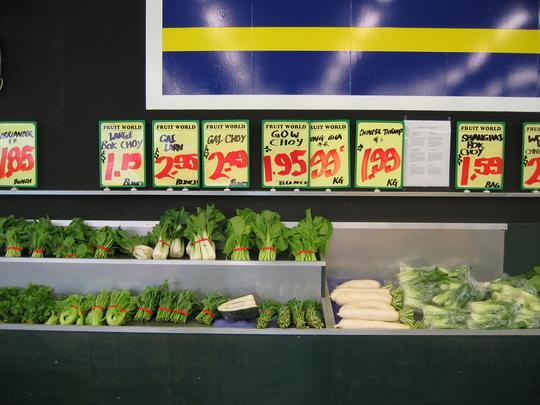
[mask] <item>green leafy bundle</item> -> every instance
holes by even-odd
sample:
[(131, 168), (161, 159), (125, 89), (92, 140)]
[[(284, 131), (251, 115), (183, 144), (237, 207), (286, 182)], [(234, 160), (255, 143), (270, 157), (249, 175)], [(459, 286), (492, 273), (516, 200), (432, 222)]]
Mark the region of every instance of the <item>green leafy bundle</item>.
[(202, 301), (202, 308), (200, 312), (195, 319), (200, 323), (206, 326), (208, 326), (212, 324), (216, 318), (220, 316), (218, 310), (217, 312), (217, 307), (228, 300), (225, 296), (215, 293), (211, 293), (206, 296)]
[(171, 235), (172, 239), (170, 243), (170, 247), (168, 257), (171, 258), (180, 258), (184, 256), (185, 251), (184, 236), (186, 229), (187, 220), (190, 214), (182, 208), (180, 209), (171, 209), (166, 211), (165, 215), (169, 216), (172, 224), (172, 228)]
[(177, 297), (177, 293), (171, 290), (166, 289), (162, 294), (159, 303), (157, 310), (156, 321), (159, 322), (168, 322), (171, 320), (171, 316), (173, 312), (173, 306), (175, 301)]
[(251, 209), (246, 209), (242, 210), (237, 210), (237, 215), (229, 219), (227, 223), (227, 237), (224, 249), (224, 253), (234, 261), (250, 261), (250, 256), (249, 251), (255, 243), (255, 237), (253, 233), (253, 225), (256, 214)]
[(20, 298), (23, 294), (23, 288), (17, 287), (0, 287), (0, 323), (17, 323), (21, 322), (22, 316), (25, 311), (20, 302)]
[(177, 295), (172, 307), (173, 310), (170, 317), (170, 321), (174, 323), (181, 324), (186, 324), (189, 317), (195, 309), (197, 305), (197, 302), (194, 293), (186, 290), (181, 292)]
[(107, 309), (106, 316), (106, 321), (109, 326), (120, 326), (129, 322), (132, 318), (138, 307), (138, 301), (136, 297), (132, 297), (128, 290), (114, 290), (111, 294), (110, 304)]
[(159, 287), (146, 287), (142, 293), (139, 298), (139, 307), (135, 315), (134, 320), (137, 321), (141, 321), (145, 322), (150, 320), (155, 312), (160, 300), (161, 291)]
[(296, 261), (317, 261), (317, 252), (321, 259), (326, 256), (329, 242), (333, 232), (333, 228), (331, 222), (324, 218), (319, 216), (312, 218), (311, 211), (309, 208), (306, 212), (306, 217), (300, 221), (295, 227), (288, 232), (288, 240), (291, 254), (294, 256)]
[(23, 219), (17, 219), (12, 223), (10, 227), (6, 229), (5, 234), (3, 235), (6, 252), (5, 257), (21, 257), (23, 250), (29, 247), (29, 240), (28, 235), (27, 228), (29, 224)]
[(292, 321), (296, 328), (302, 329), (306, 328), (306, 324), (305, 313), (302, 302), (294, 298), (287, 303), (291, 311)]
[(311, 328), (319, 329), (324, 328), (324, 322), (321, 315), (322, 309), (321, 304), (313, 300), (306, 300), (303, 304), (305, 314), (305, 318), (307, 325)]
[(0, 287), (0, 323), (18, 323), (39, 324), (45, 322), (53, 312), (55, 307), (55, 300), (52, 288), (47, 286), (30, 284), (27, 288), (11, 287)]
[(149, 246), (149, 240), (148, 236), (131, 236), (124, 230), (118, 229), (115, 234), (115, 242), (121, 252), (125, 253), (136, 258), (136, 259), (145, 260), (152, 259), (152, 255), (153, 249)]
[(117, 232), (107, 225), (94, 233), (94, 237), (93, 241), (95, 248), (94, 258), (99, 259), (104, 259), (114, 255), (116, 233)]
[(74, 294), (66, 297), (66, 305), (64, 310), (60, 313), (59, 317), (59, 321), (61, 325), (72, 325), (76, 323), (79, 317), (79, 313), (81, 305), (83, 301), (83, 296), (78, 294)]
[(94, 304), (88, 313), (85, 319), (85, 325), (96, 326), (102, 325), (105, 319), (105, 313), (106, 309), (109, 304), (110, 300), (110, 295), (107, 290), (103, 290), (96, 296)]
[(472, 302), (468, 305), (470, 313), (470, 316), (467, 322), (468, 329), (504, 329), (510, 327), (513, 313), (512, 309), (512, 305), (504, 303), (499, 303), (492, 300), (486, 300), (488, 301)]
[(286, 229), (280, 219), (280, 215), (274, 211), (265, 210), (260, 213), (256, 214), (253, 224), (253, 231), (255, 235), (255, 242), (259, 250), (259, 261), (275, 261), (278, 253), (286, 251), (288, 246), (286, 235)]
[(279, 309), (278, 312), (278, 327), (283, 329), (288, 328), (290, 327), (291, 323), (291, 310), (288, 304), (282, 304)]
[(224, 241), (224, 230), (226, 218), (214, 205), (207, 205), (206, 209), (197, 208), (196, 214), (188, 217), (185, 235), (189, 242), (186, 250), (192, 260), (216, 260), (215, 241)]
[(15, 217), (12, 215), (5, 217), (0, 217), (0, 254), (4, 254), (5, 253), (6, 241), (5, 233), (16, 221)]
[(91, 228), (83, 222), (82, 218), (73, 218), (69, 225), (64, 228), (59, 228), (55, 234), (53, 243), (54, 247), (55, 256), (63, 258), (89, 258), (94, 256), (95, 245), (92, 243), (93, 237), (93, 232)]
[(281, 305), (280, 303), (274, 300), (268, 300), (261, 303), (260, 307), (259, 316), (256, 322), (256, 328), (261, 329), (267, 328), (271, 320), (276, 317), (278, 312)]
[(38, 220), (34, 220), (27, 226), (26, 230), (28, 234), (29, 244), (30, 249), (32, 252), (31, 257), (36, 258), (41, 258), (50, 254), (51, 254), (54, 247), (55, 234), (57, 229), (48, 218), (41, 218)]

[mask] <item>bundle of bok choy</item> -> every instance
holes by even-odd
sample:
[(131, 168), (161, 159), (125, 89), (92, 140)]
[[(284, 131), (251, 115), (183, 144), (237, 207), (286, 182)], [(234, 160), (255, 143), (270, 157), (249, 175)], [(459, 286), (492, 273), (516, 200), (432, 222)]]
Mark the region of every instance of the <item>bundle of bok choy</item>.
[(26, 228), (30, 244), (31, 256), (33, 258), (41, 258), (51, 254), (54, 247), (55, 234), (57, 233), (57, 229), (48, 218), (42, 218), (32, 221)]
[(190, 216), (187, 221), (187, 227), (185, 235), (189, 242), (186, 251), (192, 260), (216, 260), (216, 255), (215, 242), (224, 240), (224, 229), (226, 218), (214, 205), (207, 205), (205, 209), (197, 208), (196, 214)]
[(264, 210), (256, 215), (253, 224), (253, 231), (255, 235), (255, 241), (259, 251), (259, 261), (275, 261), (278, 253), (283, 252), (287, 250), (288, 244), (286, 237), (286, 228), (280, 220), (280, 215), (274, 211)]
[(106, 309), (109, 304), (110, 300), (110, 293), (106, 290), (102, 290), (96, 297), (93, 305), (87, 315), (85, 319), (85, 325), (96, 326), (102, 325), (105, 319), (105, 313)]
[(22, 251), (29, 246), (29, 240), (27, 231), (28, 223), (23, 219), (17, 219), (6, 229), (5, 234), (1, 235), (3, 236), (6, 252), (5, 257), (22, 257)]
[(55, 246), (54, 251), (56, 257), (67, 258), (88, 258), (94, 256), (95, 245), (92, 243), (93, 237), (93, 232), (88, 225), (85, 224), (81, 218), (74, 218), (66, 228), (59, 228), (55, 234), (53, 245)]
[(306, 212), (306, 217), (300, 221), (297, 225), (288, 232), (288, 240), (291, 254), (295, 257), (295, 261), (317, 261), (317, 252), (321, 259), (326, 256), (329, 242), (333, 232), (333, 228), (331, 222), (320, 216), (312, 217), (310, 208)]
[(227, 238), (225, 243), (224, 252), (226, 256), (231, 258), (234, 261), (250, 261), (250, 256), (249, 252), (255, 241), (253, 230), (253, 225), (256, 214), (252, 210), (248, 209), (241, 210), (237, 209), (237, 215), (229, 219), (227, 223)]
[(118, 326), (123, 325), (130, 321), (138, 308), (138, 301), (136, 297), (132, 297), (128, 290), (114, 290), (111, 294), (111, 298), (106, 314), (106, 321), (109, 326)]
[(131, 236), (124, 230), (120, 229), (116, 231), (115, 238), (115, 242), (119, 249), (119, 250), (140, 260), (148, 260), (152, 258), (153, 249), (149, 245), (148, 236)]

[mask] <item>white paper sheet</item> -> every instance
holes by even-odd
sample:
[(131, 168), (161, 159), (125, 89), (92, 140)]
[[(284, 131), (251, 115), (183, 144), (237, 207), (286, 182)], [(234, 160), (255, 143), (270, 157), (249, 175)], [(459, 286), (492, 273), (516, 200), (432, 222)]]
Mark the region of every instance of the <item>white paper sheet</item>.
[(449, 187), (449, 182), (450, 153), (451, 125), (450, 120), (440, 121), (405, 120), (405, 139), (404, 162), (404, 186), (415, 187)]

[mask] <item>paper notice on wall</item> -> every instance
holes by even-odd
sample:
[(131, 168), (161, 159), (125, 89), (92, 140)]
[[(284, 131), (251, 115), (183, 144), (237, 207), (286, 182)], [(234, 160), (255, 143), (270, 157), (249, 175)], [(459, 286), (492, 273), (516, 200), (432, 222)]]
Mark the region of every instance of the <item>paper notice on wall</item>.
[(404, 186), (409, 187), (449, 187), (449, 182), (450, 149), (451, 133), (451, 124), (449, 120), (442, 121), (405, 120), (405, 144), (404, 179)]

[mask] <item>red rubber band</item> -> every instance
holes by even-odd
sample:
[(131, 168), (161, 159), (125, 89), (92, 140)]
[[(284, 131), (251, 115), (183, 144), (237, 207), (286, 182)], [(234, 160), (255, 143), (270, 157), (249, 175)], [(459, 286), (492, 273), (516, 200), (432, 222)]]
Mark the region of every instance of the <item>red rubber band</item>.
[(173, 311), (173, 312), (180, 313), (185, 316), (187, 317), (190, 315), (187, 312), (181, 309), (176, 309), (174, 310)]
[(9, 246), (5, 248), (7, 249), (5, 250), (11, 250), (20, 251), (18, 252), (22, 251), (22, 248), (14, 246)]
[(120, 311), (124, 313), (127, 313), (129, 311), (125, 308), (122, 308)]
[(165, 241), (161, 239), (158, 241), (170, 248), (171, 246), (170, 244)]
[(303, 253), (315, 253), (315, 250), (301, 250), (294, 255), (297, 256)]
[(97, 249), (106, 250), (104, 251), (108, 251), (111, 249), (105, 246), (99, 245), (101, 246), (97, 246)]
[(249, 248), (241, 247), (237, 247), (239, 248), (234, 248), (233, 251), (249, 251)]
[(140, 308), (139, 306), (139, 309), (151, 315), (154, 314), (152, 313), (154, 312), (149, 309), (141, 306)]
[(214, 320), (216, 319), (215, 315), (210, 311), (206, 309), (204, 309), (200, 312), (203, 312), (207, 314)]
[(44, 249), (34, 249), (33, 252), (38, 253), (43, 253), (45, 252)]
[(96, 305), (91, 308), (93, 309), (99, 309), (103, 310), (106, 309), (102, 306)]
[(77, 255), (75, 254), (68, 254), (67, 257), (70, 257), (77, 258)]
[(172, 312), (172, 309), (168, 308), (164, 308), (160, 307), (159, 306), (158, 311), (170, 312), (168, 313)]
[(70, 308), (77, 309), (79, 309), (79, 306), (75, 305), (71, 305)]
[(119, 306), (114, 304), (107, 307), (110, 309), (113, 309), (118, 307)]
[(192, 243), (192, 245), (194, 245), (205, 241), (209, 241), (209, 239), (207, 238), (203, 238), (201, 239), (200, 239)]
[(270, 247), (261, 247), (260, 250), (267, 250), (274, 251), (275, 253), (276, 249), (277, 248), (272, 247), (268, 246)]

